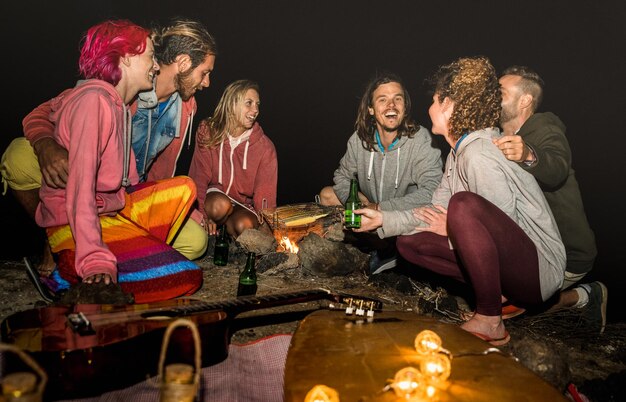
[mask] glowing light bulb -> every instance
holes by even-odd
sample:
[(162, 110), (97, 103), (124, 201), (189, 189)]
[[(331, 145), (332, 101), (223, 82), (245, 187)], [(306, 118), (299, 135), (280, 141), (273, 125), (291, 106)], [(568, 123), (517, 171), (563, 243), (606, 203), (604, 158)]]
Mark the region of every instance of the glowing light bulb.
[(421, 392), (424, 385), (422, 374), (415, 367), (406, 367), (395, 373), (394, 381), (391, 385), (396, 395), (396, 396), (408, 399), (414, 398), (416, 396)]
[(416, 351), (421, 355), (427, 355), (438, 352), (441, 348), (442, 343), (441, 339), (435, 332), (428, 330), (422, 330), (416, 337), (414, 342)]
[(324, 385), (318, 384), (313, 387), (305, 396), (304, 402), (340, 402), (339, 396), (338, 392), (334, 389)]
[(435, 395), (436, 391), (436, 389), (434, 386), (430, 385), (429, 384), (426, 388), (426, 396), (431, 399), (433, 399)]
[(451, 363), (449, 358), (447, 355), (440, 353), (434, 353), (434, 354), (423, 356), (420, 363), (420, 371), (422, 375), (431, 381), (439, 382), (447, 380), (451, 373)]

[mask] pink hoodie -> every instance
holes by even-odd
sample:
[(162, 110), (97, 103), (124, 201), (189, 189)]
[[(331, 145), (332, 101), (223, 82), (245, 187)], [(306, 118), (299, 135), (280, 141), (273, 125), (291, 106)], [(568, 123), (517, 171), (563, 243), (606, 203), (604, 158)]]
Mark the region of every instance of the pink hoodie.
[[(104, 214), (113, 215), (124, 207), (125, 202), (122, 181), (124, 167), (125, 137), (130, 134), (125, 131), (124, 121), (130, 118), (121, 98), (113, 86), (101, 80), (89, 80), (80, 83), (72, 90), (66, 91), (52, 101), (50, 119), (55, 125), (54, 139), (68, 150), (69, 174), (66, 189), (54, 189), (43, 183), (40, 192), (41, 201), (36, 212), (36, 222), (43, 227), (69, 224), (76, 244), (76, 254), (75, 265), (78, 275), (85, 277), (98, 273), (109, 273), (116, 279), (116, 259), (103, 242), (99, 216)], [(133, 152), (130, 147), (129, 179), (132, 184), (139, 182)]]
[[(191, 138), (191, 128), (197, 107), (194, 96), (189, 99), (182, 102), (182, 109), (180, 123), (180, 136), (173, 138), (171, 143), (156, 157), (148, 171), (147, 177), (146, 181), (153, 181), (173, 177), (175, 173), (177, 162), (182, 150), (185, 140)], [(24, 135), (32, 145), (40, 139), (52, 137), (55, 128), (53, 122), (50, 121), (51, 105), (75, 89), (71, 88), (64, 91), (55, 98), (41, 104), (27, 115), (23, 120), (23, 125)], [(203, 215), (199, 210), (193, 210), (191, 216), (193, 220), (199, 223), (202, 221)], [(137, 99), (129, 106), (132, 114), (136, 112), (138, 103)]]
[(231, 159), (231, 147), (228, 139), (216, 146), (209, 149), (200, 145), (198, 139), (210, 136), (208, 125), (204, 121), (199, 124), (196, 135), (196, 144), (190, 168), (189, 175), (194, 181), (197, 187), (197, 198), (200, 209), (204, 210), (204, 204), (207, 188), (216, 188), (226, 193), (233, 199), (243, 204), (252, 206), (256, 211), (260, 211), (263, 207), (272, 208), (276, 207), (278, 165), (276, 150), (271, 140), (266, 136), (258, 123), (254, 123), (250, 137), (235, 148)]
[[(177, 161), (181, 152), (185, 140), (191, 136), (191, 125), (197, 108), (196, 99), (192, 97), (188, 100), (182, 102), (182, 109), (180, 125), (180, 132), (182, 133), (179, 137), (175, 137), (172, 141), (156, 158), (153, 162), (148, 172), (147, 181), (153, 181), (173, 177), (175, 173)], [(23, 128), (25, 136), (32, 145), (41, 138), (51, 137), (54, 130), (54, 126), (50, 119), (51, 106), (56, 100), (65, 96), (68, 92), (73, 91), (73, 88), (64, 91), (55, 98), (41, 104), (27, 115), (23, 120)], [(135, 100), (130, 107), (132, 115), (136, 112), (137, 108), (137, 100)]]

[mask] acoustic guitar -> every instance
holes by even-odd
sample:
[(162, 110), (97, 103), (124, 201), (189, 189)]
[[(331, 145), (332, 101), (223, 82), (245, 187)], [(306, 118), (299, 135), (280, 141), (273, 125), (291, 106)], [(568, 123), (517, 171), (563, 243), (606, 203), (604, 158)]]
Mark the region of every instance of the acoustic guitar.
[[(52, 306), (28, 310), (11, 315), (1, 323), (2, 341), (16, 346), (29, 353), (48, 374), (49, 380), (45, 395), (46, 400), (94, 396), (112, 390), (129, 386), (156, 374), (163, 335), (168, 325), (177, 318), (184, 317), (194, 322), (200, 331), (203, 367), (223, 361), (227, 356), (230, 337), (230, 325), (237, 314), (248, 311), (292, 304), (323, 300), (330, 300), (329, 308), (335, 308), (341, 305), (346, 307), (346, 312), (372, 319), (373, 312), (382, 309), (382, 303), (377, 300), (342, 294), (336, 294), (324, 289), (314, 289), (287, 293), (245, 297), (217, 302), (208, 302), (192, 299), (178, 299), (154, 303), (131, 305), (96, 305)], [(193, 362), (194, 348), (191, 332), (180, 327), (171, 335), (166, 361)], [(4, 360), (4, 369), (9, 368), (12, 373), (21, 364), (8, 358)]]

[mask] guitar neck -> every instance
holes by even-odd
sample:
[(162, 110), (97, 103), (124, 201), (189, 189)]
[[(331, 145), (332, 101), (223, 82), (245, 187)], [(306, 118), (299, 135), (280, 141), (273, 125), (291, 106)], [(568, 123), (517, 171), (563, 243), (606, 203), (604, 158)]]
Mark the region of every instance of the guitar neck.
[(329, 300), (345, 306), (347, 314), (356, 311), (357, 315), (364, 315), (366, 311), (373, 314), (373, 310), (382, 310), (382, 303), (376, 300), (354, 296), (336, 294), (324, 289), (312, 289), (292, 292), (259, 296), (247, 296), (216, 302), (206, 302), (193, 299), (179, 299), (144, 305), (135, 305), (103, 313), (101, 307), (95, 313), (86, 311), (79, 304), (73, 312), (67, 315), (67, 320), (74, 331), (81, 334), (93, 333), (98, 326), (107, 325), (117, 322), (126, 322), (166, 317), (170, 318), (190, 316), (202, 316), (210, 312), (224, 312), (232, 318), (243, 312), (292, 304), (321, 300)]
[(340, 296), (332, 294), (330, 291), (323, 289), (313, 289), (293, 292), (260, 296), (247, 296), (216, 302), (204, 302), (192, 305), (178, 307), (182, 310), (186, 310), (183, 313), (191, 314), (203, 311), (218, 310), (224, 310), (232, 316), (248, 311), (285, 305), (301, 303), (322, 300), (327, 300), (340, 302)]

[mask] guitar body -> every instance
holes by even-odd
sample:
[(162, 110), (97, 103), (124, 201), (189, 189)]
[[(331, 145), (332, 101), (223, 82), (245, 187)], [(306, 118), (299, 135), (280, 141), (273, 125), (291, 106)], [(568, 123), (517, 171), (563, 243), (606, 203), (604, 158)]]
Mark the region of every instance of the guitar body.
[[(165, 314), (145, 316), (141, 313), (155, 309), (155, 304), (121, 306), (101, 305), (79, 305), (64, 307), (47, 307), (20, 312), (9, 317), (2, 323), (2, 342), (11, 343), (29, 353), (49, 376), (45, 399), (74, 398), (98, 395), (111, 390), (127, 387), (157, 374), (163, 335), (168, 325), (178, 317), (169, 317)], [(203, 366), (208, 366), (222, 361), (227, 357), (229, 336), (227, 314), (223, 311), (217, 310), (185, 316), (197, 325), (201, 337), (202, 357)], [(193, 363), (194, 345), (191, 332), (183, 328), (177, 328), (171, 336), (166, 362), (178, 362)], [(68, 315), (81, 312), (95, 319), (90, 333), (77, 333), (68, 323)], [(190, 300), (173, 300), (159, 304), (159, 310), (193, 304)], [(5, 364), (13, 372), (22, 362), (7, 360)]]
[[(11, 315), (2, 322), (1, 329), (2, 341), (12, 344), (29, 353), (48, 375), (48, 383), (45, 393), (46, 400), (86, 397), (98, 395), (108, 391), (127, 387), (157, 374), (161, 348), (165, 331), (174, 320), (183, 317), (195, 323), (200, 333), (202, 362), (203, 367), (221, 362), (227, 357), (232, 319), (241, 312), (290, 304), (321, 300), (327, 300), (345, 305), (360, 314), (382, 309), (382, 305), (379, 301), (351, 296), (334, 294), (322, 288), (295, 292), (262, 296), (250, 296), (219, 302), (207, 302), (191, 299), (179, 299), (147, 304), (118, 306), (110, 305), (94, 305), (54, 306), (28, 310)], [(176, 328), (170, 337), (165, 364), (176, 363), (193, 363), (195, 350), (191, 331), (184, 328)], [(18, 371), (30, 371), (15, 357), (8, 356), (3, 361), (2, 374)]]
[(432, 318), (418, 315), (412, 312), (382, 312), (366, 324), (338, 312), (321, 310), (314, 312), (301, 321), (292, 338), (285, 365), (284, 386), (284, 402), (301, 402), (314, 385), (322, 384), (335, 389), (339, 393), (340, 401), (363, 401), (396, 402), (404, 399), (396, 396), (393, 391), (382, 391), (398, 370), (408, 366), (419, 368), (420, 360), (414, 346), (415, 337), (420, 332), (427, 329), (436, 332), (442, 339), (444, 347), (453, 354), (451, 375), (447, 382), (438, 386), (436, 396), (431, 400), (468, 402), (519, 401), (548, 402), (566, 401), (561, 392), (506, 354), (497, 353), (483, 354), (491, 345), (455, 325), (443, 323)]

